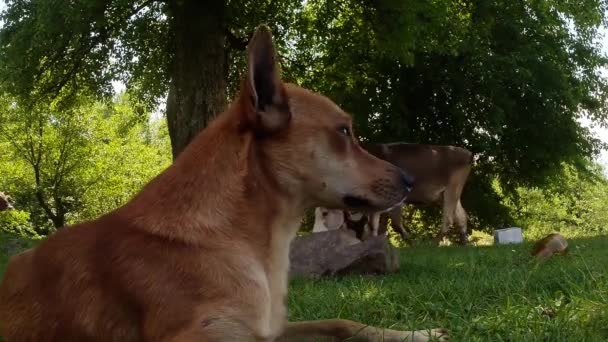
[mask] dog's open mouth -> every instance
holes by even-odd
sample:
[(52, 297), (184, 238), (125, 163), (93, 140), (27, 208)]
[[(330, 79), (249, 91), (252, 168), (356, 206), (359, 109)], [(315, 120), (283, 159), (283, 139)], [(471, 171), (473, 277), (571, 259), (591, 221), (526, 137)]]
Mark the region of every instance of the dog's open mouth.
[(355, 196), (349, 195), (347, 195), (343, 197), (343, 203), (350, 208), (356, 209), (361, 208), (368, 207), (372, 206), (369, 200), (362, 197)]
[(383, 212), (387, 212), (397, 207), (401, 206), (405, 203), (406, 197), (405, 197), (400, 201), (394, 205), (383, 210), (374, 206), (368, 199), (362, 197), (350, 195), (345, 195), (342, 200), (345, 205), (351, 209), (362, 211), (369, 210)]

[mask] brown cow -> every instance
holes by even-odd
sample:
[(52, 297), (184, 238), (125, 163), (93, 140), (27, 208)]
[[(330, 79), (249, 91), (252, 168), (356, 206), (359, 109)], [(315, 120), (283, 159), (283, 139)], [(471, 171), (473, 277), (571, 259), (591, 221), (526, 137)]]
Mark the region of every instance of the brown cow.
[[(442, 205), (443, 211), (443, 221), (441, 230), (435, 238), (436, 244), (440, 242), (454, 223), (460, 227), (460, 244), (467, 244), (467, 214), (461, 204), (461, 195), (471, 169), (473, 161), (473, 153), (461, 147), (438, 145), (430, 145), (407, 143), (390, 143), (388, 144), (363, 144), (364, 148), (373, 155), (389, 162), (403, 169), (407, 169), (409, 174), (414, 178), (414, 187), (404, 203), (416, 206)], [(402, 223), (401, 206), (389, 212), (394, 229), (406, 240), (410, 238), (410, 234), (404, 227)], [(373, 234), (377, 235), (378, 225), (375, 225)]]
[[(361, 144), (364, 148), (373, 155), (389, 162), (407, 171), (414, 179), (414, 187), (404, 203), (416, 206), (443, 205), (443, 222), (441, 230), (434, 239), (438, 243), (442, 240), (451, 226), (455, 223), (460, 227), (460, 244), (467, 244), (467, 215), (461, 204), (460, 197), (472, 166), (473, 154), (469, 151), (463, 148), (452, 146), (414, 144), (410, 143), (391, 143), (389, 144)], [(394, 228), (404, 240), (410, 240), (410, 233), (404, 228), (402, 220), (402, 207), (397, 207), (389, 211), (388, 215), (374, 214), (367, 221), (371, 223), (371, 235), (377, 235), (379, 230), (385, 232), (389, 214)], [(349, 228), (349, 222), (345, 225)]]

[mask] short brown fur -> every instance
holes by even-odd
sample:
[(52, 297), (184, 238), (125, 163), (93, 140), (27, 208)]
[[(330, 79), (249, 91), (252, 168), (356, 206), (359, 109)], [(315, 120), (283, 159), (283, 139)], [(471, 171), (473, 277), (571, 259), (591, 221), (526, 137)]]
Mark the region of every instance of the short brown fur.
[[(354, 336), (363, 341), (400, 341), (406, 338), (416, 341), (428, 341), (430, 335), (446, 335), (444, 330), (405, 332), (376, 328), (345, 320), (313, 321), (287, 324), (285, 303), (289, 245), (297, 230), (305, 210), (314, 206), (349, 208), (345, 203), (357, 203), (360, 210), (381, 210), (398, 204), (407, 193), (403, 173), (397, 168), (368, 154), (357, 145), (350, 131), (350, 117), (328, 99), (301, 88), (281, 83), (269, 32), (263, 25), (255, 33), (248, 48), (248, 73), (237, 100), (192, 141), (170, 167), (150, 182), (129, 203), (98, 219), (62, 229), (33, 248), (11, 258), (0, 286), (0, 333), (6, 342), (85, 341), (273, 341), (281, 336), (288, 341), (314, 335), (323, 335), (342, 339)], [(390, 184), (393, 191), (374, 192), (376, 184)], [(335, 143), (341, 134), (344, 146)]]

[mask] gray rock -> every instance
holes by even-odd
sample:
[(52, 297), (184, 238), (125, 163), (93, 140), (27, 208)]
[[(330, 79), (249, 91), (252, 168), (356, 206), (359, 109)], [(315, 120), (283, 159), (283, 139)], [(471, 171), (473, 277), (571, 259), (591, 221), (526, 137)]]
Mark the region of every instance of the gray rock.
[(399, 267), (398, 252), (389, 242), (385, 234), (375, 237), (371, 237), (364, 241), (357, 240), (352, 231), (341, 229), (316, 233), (298, 237), (291, 243), (290, 258), (290, 276), (315, 277), (347, 274), (351, 273), (364, 274), (379, 274), (398, 271)]

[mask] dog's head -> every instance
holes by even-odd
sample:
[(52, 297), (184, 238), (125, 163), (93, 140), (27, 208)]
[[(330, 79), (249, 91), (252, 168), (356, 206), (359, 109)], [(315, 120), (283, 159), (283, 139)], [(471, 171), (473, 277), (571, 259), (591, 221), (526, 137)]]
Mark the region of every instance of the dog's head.
[(384, 210), (401, 203), (410, 190), (412, 180), (399, 168), (373, 156), (361, 148), (353, 133), (351, 118), (337, 105), (325, 97), (292, 84), (282, 83), (270, 32), (265, 26), (261, 26), (255, 32), (248, 46), (248, 74), (241, 91), (240, 101), (246, 115), (246, 128), (254, 131), (263, 160), (267, 161), (279, 184), (294, 197), (298, 198), (303, 205), (362, 210)]
[(0, 212), (2, 211), (14, 209), (13, 208), (11, 201), (12, 203), (12, 200), (10, 196), (3, 194), (5, 193), (0, 192)]

